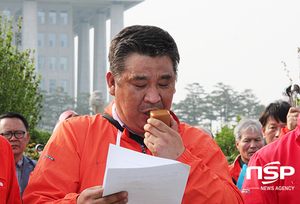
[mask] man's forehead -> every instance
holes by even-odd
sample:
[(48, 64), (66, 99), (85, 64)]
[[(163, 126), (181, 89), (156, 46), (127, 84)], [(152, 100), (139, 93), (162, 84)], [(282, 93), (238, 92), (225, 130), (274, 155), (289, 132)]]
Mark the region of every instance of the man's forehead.
[(22, 120), (18, 118), (3, 118), (1, 119), (0, 120), (0, 128), (13, 128), (11, 127), (25, 128), (25, 126)]
[(278, 119), (276, 119), (272, 116), (270, 117), (269, 117), (266, 124), (273, 125), (277, 125), (281, 123), (282, 123), (284, 122), (280, 121), (279, 117)]
[(247, 139), (254, 139), (262, 137), (262, 134), (258, 132), (255, 132), (251, 134), (247, 133), (249, 134), (242, 134), (242, 137), (240, 138)]

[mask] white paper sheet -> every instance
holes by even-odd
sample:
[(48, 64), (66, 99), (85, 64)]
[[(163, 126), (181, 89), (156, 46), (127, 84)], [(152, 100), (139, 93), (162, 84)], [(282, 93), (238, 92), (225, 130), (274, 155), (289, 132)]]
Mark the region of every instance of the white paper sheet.
[(121, 191), (127, 191), (128, 193), (129, 204), (150, 204), (157, 203), (180, 204), (182, 199), (189, 173), (190, 166), (177, 161), (151, 156), (114, 145), (110, 143), (103, 186), (104, 188), (103, 196), (109, 195)]

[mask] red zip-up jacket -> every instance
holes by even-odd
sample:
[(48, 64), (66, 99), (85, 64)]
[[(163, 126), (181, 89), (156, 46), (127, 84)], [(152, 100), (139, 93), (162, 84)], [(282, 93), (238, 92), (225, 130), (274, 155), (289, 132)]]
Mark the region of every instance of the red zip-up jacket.
[[(247, 204), (287, 204), (294, 204), (299, 203), (300, 187), (300, 162), (298, 161), (300, 154), (300, 136), (299, 117), (298, 119), (298, 127), (294, 130), (273, 142), (267, 145), (255, 153), (251, 158), (248, 164), (247, 172), (245, 178), (242, 189), (243, 196)], [(294, 168), (295, 172), (292, 172)]]
[[(71, 118), (61, 123), (48, 142), (42, 154), (34, 171), (30, 177), (28, 185), (23, 196), (23, 203), (71, 203), (75, 204), (78, 196), (84, 189), (99, 185), (102, 185), (104, 176), (109, 143), (116, 144), (116, 140), (118, 129), (99, 114), (94, 116), (83, 116)], [(177, 160), (191, 167), (182, 203), (187, 204), (216, 203), (226, 203), (230, 204), (239, 203), (244, 203), (242, 195), (237, 187), (233, 183), (227, 165), (226, 159), (222, 152), (214, 140), (209, 136), (200, 130), (185, 124), (180, 123), (174, 114), (173, 116), (178, 123), (178, 131), (181, 136), (186, 149), (183, 154)], [(140, 152), (142, 152), (141, 146), (136, 142), (129, 138), (129, 132), (126, 128), (121, 136), (120, 146)], [(104, 110), (112, 116), (112, 103)], [(152, 154), (146, 147), (146, 154)]]
[(241, 171), (241, 168), (239, 162), (239, 158), (242, 156), (240, 155), (238, 156), (237, 156), (234, 162), (230, 165), (228, 167), (230, 173), (232, 178), (236, 181), (234, 182), (237, 182)]
[(20, 191), (15, 171), (15, 168), (13, 152), (11, 146), (8, 141), (4, 137), (0, 135), (0, 188), (0, 204), (21, 204), (21, 200)]

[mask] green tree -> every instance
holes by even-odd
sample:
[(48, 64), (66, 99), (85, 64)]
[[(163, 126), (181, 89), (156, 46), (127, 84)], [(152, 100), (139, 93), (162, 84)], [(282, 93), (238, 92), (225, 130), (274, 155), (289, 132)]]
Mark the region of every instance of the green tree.
[(188, 87), (184, 89), (188, 90), (188, 94), (185, 100), (182, 101), (177, 104), (173, 104), (173, 107), (174, 111), (179, 119), (183, 122), (187, 123), (193, 126), (195, 125), (199, 125), (205, 117), (205, 113), (206, 107), (205, 108), (206, 103), (204, 99), (206, 94), (205, 94), (202, 85), (201, 87), (198, 83), (194, 83), (192, 84), (188, 84)]
[(76, 105), (77, 104), (75, 111), (76, 112), (81, 115), (90, 115), (92, 112), (90, 108), (89, 99), (90, 99), (90, 95), (91, 94), (87, 93), (82, 92), (81, 94), (80, 92), (78, 96), (77, 97)]
[(75, 106), (75, 102), (74, 98), (70, 97), (67, 93), (63, 91), (62, 87), (59, 87), (54, 90), (54, 93), (50, 94), (49, 94), (45, 91), (39, 91), (44, 94), (43, 107), (41, 111), (42, 118), (43, 119), (39, 122), (38, 127), (40, 130), (44, 130), (52, 132), (61, 114), (62, 113), (67, 110), (74, 110)]
[(210, 100), (212, 104), (214, 110), (214, 114), (219, 118), (217, 119), (221, 122), (221, 126), (226, 125), (240, 113), (237, 112), (239, 105), (240, 101), (238, 99), (238, 93), (234, 91), (231, 87), (222, 83), (218, 83), (215, 87), (217, 88), (210, 96)]
[(21, 113), (28, 121), (29, 125), (29, 132), (34, 129), (41, 118), (39, 114), (42, 107), (41, 100), (42, 102), (42, 95), (38, 91), (38, 86), (41, 76), (34, 71), (34, 58), (30, 58), (30, 54), (35, 52), (27, 49), (22, 52), (18, 50), (18, 45), (20, 41), (21, 21), (21, 17), (18, 22), (18, 33), (15, 37), (17, 42), (16, 46), (13, 46), (14, 35), (12, 29), (12, 17), (10, 20), (2, 19), (2, 14), (0, 14), (0, 80), (0, 113), (12, 111)]
[[(229, 125), (224, 125), (221, 129), (221, 130), (216, 133), (214, 138), (220, 148), (226, 157), (229, 165), (230, 164), (234, 161), (234, 159), (239, 155), (239, 151), (238, 151), (236, 146), (234, 134), (234, 130), (235, 126), (229, 127)], [(238, 122), (242, 119), (240, 115), (238, 115), (237, 118), (237, 122)]]
[(62, 87), (57, 87), (54, 91), (54, 93), (48, 93), (44, 90), (38, 90), (44, 95), (43, 106), (43, 107), (41, 111), (42, 119), (39, 123), (38, 125), (38, 129), (52, 132), (61, 114), (62, 113), (67, 110), (73, 110), (79, 114), (82, 115), (90, 115), (91, 112), (89, 102), (90, 94), (88, 93), (80, 93), (78, 97), (76, 102), (74, 98), (73, 98), (63, 91)]
[(238, 97), (240, 102), (242, 102), (238, 105), (240, 105), (238, 108), (239, 114), (247, 116), (249, 118), (259, 118), (265, 107), (265, 106), (260, 104), (260, 101), (258, 101), (256, 96), (252, 93), (252, 90), (248, 89), (245, 90), (245, 91), (240, 94), (239, 95)]
[(236, 92), (229, 86), (219, 83), (215, 86), (216, 89), (209, 94), (204, 91), (203, 87), (197, 83), (187, 84), (188, 93), (186, 98), (178, 103), (172, 103), (172, 109), (177, 116), (181, 122), (187, 123), (193, 126), (196, 125), (203, 125), (212, 129), (212, 125), (213, 121), (219, 122), (221, 123), (220, 127), (228, 124), (235, 119), (237, 115), (241, 115), (250, 118), (259, 118), (265, 107), (265, 106), (260, 104), (260, 103), (250, 89), (247, 89), (241, 93)]

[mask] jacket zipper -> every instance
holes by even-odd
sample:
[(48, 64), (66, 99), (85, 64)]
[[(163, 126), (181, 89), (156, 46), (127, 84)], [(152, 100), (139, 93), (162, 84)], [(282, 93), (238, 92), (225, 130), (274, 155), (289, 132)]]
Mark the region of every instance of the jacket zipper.
[(146, 154), (145, 146), (144, 145), (140, 145), (142, 149), (142, 153)]

